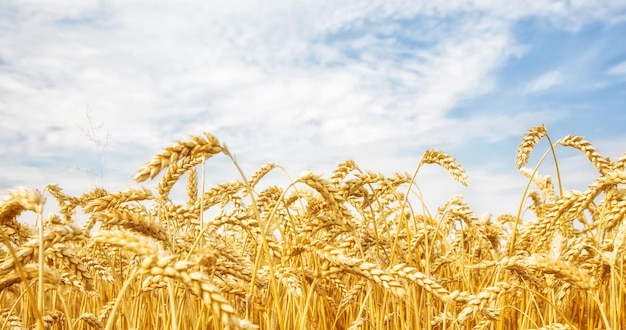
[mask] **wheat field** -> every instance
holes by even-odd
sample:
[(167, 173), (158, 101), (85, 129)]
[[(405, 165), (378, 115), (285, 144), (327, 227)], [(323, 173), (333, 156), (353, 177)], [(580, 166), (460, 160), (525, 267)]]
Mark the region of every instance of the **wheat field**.
[[(192, 136), (165, 148), (136, 172), (135, 181), (153, 186), (110, 192), (100, 188), (73, 197), (53, 183), (40, 190), (20, 187), (9, 191), (0, 204), (0, 329), (456, 329), (626, 329), (626, 292), (624, 263), (626, 246), (626, 154), (614, 161), (600, 155), (590, 142), (579, 136), (566, 136), (553, 143), (544, 124), (530, 129), (521, 140), (515, 163), (529, 183), (521, 188), (517, 214), (475, 216), (463, 196), (453, 196), (431, 213), (419, 203), (418, 171), (424, 166), (441, 166), (460, 184), (467, 185), (467, 174), (452, 156), (438, 150), (425, 151), (414, 173), (397, 173), (391, 176), (364, 170), (352, 161), (341, 163), (328, 176), (306, 172), (285, 187), (257, 188), (270, 171), (286, 171), (277, 164), (267, 163), (250, 176), (244, 174), (226, 145), (210, 134)], [(539, 164), (528, 166), (529, 157), (540, 140), (547, 139), (549, 147), (541, 161), (565, 146), (582, 152), (599, 173), (586, 191), (563, 190), (560, 179), (541, 174)], [(231, 159), (240, 176), (204, 190), (204, 166), (210, 166), (211, 158), (221, 154)], [(180, 188), (187, 200), (175, 204), (169, 193)], [(42, 214), (45, 203), (58, 203), (58, 214)], [(24, 211), (36, 215), (34, 226), (23, 221)], [(556, 155), (552, 162), (559, 172)]]

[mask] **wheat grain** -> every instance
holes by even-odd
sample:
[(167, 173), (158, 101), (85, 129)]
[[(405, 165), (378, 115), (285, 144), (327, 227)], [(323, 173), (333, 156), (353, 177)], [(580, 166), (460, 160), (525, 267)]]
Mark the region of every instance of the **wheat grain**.
[(626, 152), (624, 152), (621, 157), (616, 160), (611, 164), (612, 169), (616, 171), (622, 171), (626, 170)]
[(524, 167), (519, 170), (522, 174), (532, 180), (535, 184), (541, 191), (544, 202), (552, 202), (556, 200), (555, 188), (553, 184), (550, 176), (541, 176), (533, 170)]
[(437, 164), (441, 166), (448, 171), (449, 174), (458, 182), (466, 186), (468, 185), (468, 178), (463, 168), (457, 162), (455, 158), (447, 154), (442, 151), (436, 150), (431, 150), (426, 151), (422, 157), (420, 164)]
[[(49, 247), (59, 243), (72, 240), (82, 241), (85, 237), (79, 228), (71, 224), (65, 224), (63, 225), (55, 225), (45, 228), (43, 239), (43, 247), (44, 251)], [(15, 259), (12, 255), (4, 259), (0, 264), (0, 275), (4, 275), (11, 271), (15, 266), (16, 263), (25, 264), (33, 260), (38, 253), (39, 249), (39, 238), (32, 238), (18, 248), (15, 252)]]
[[(205, 161), (204, 157), (194, 157), (196, 158), (186, 157), (179, 161), (170, 164), (165, 174), (161, 178), (161, 180), (157, 187), (160, 200), (166, 200), (168, 197), (171, 190), (180, 177), (187, 173), (188, 175), (188, 183), (187, 188), (192, 195), (194, 190), (197, 191), (197, 173), (195, 169), (197, 165)], [(193, 196), (197, 197), (197, 193)]]
[(338, 186), (345, 178), (351, 171), (355, 170), (360, 171), (359, 168), (356, 163), (352, 160), (346, 160), (346, 161), (338, 165), (331, 176), (331, 182), (336, 185)]
[[(2, 277), (0, 281), (0, 292), (16, 284), (20, 283), (25, 280), (30, 281), (39, 278), (39, 268), (37, 264), (31, 264), (23, 265), (21, 268), (21, 274), (14, 272), (9, 273)], [(59, 286), (62, 282), (63, 278), (57, 271), (50, 267), (44, 264), (43, 270), (44, 282), (47, 286), (52, 287)]]
[(129, 232), (121, 230), (98, 230), (92, 237), (94, 242), (106, 244), (123, 248), (141, 256), (148, 256), (157, 254), (159, 250), (157, 246), (151, 241), (149, 239), (134, 235)]
[[(65, 320), (65, 315), (62, 311), (56, 310), (48, 310), (50, 311), (46, 311), (42, 318), (44, 325), (44, 329), (49, 330), (47, 329), (52, 329), (53, 326), (58, 323), (60, 324), (64, 322)], [(30, 328), (33, 329), (33, 330), (37, 328), (35, 324)]]
[(319, 242), (314, 248), (310, 247), (305, 248), (324, 259), (331, 262), (333, 266), (329, 269), (328, 273), (346, 271), (346, 272), (358, 275), (370, 280), (388, 290), (397, 297), (402, 298), (407, 295), (406, 289), (404, 289), (400, 282), (386, 271), (377, 268), (375, 264), (344, 255), (342, 251), (332, 246), (327, 246)]
[(117, 193), (108, 194), (104, 196), (89, 201), (84, 207), (85, 212), (93, 213), (115, 208), (124, 203), (132, 201), (152, 200), (152, 193), (148, 188), (143, 187), (139, 189), (129, 189), (121, 191)]
[(167, 245), (169, 241), (169, 238), (166, 230), (158, 223), (149, 219), (146, 219), (145, 215), (140, 214), (122, 209), (111, 208), (107, 208), (107, 211), (102, 211), (92, 215), (96, 220), (102, 222), (102, 229), (109, 229), (113, 227), (117, 227), (122, 228), (150, 237)]
[[(8, 209), (7, 213), (7, 217), (0, 223), (0, 228), (11, 241), (12, 243), (17, 245), (21, 245), (27, 240), (33, 236), (33, 230), (30, 226), (24, 225), (17, 221), (15, 214), (9, 216), (8, 213), (15, 212)], [(21, 210), (23, 207), (13, 203), (9, 203), (14, 206), (7, 207), (7, 209), (17, 205), (17, 209)], [(0, 219), (2, 219), (1, 215)]]
[(617, 185), (626, 183), (626, 171), (613, 171), (608, 173), (607, 173), (599, 178), (592, 184), (590, 185), (588, 190), (584, 194), (584, 199), (581, 198), (579, 205), (575, 209), (575, 214), (579, 214), (600, 194), (611, 189)]
[[(38, 190), (34, 190), (23, 187), (19, 187), (9, 191), (9, 195), (1, 198), (5, 202), (0, 205), (0, 225), (12, 227), (16, 232), (21, 234), (25, 228), (16, 222), (16, 218), (24, 211), (32, 211), (38, 214), (42, 213), (45, 202), (45, 198)], [(22, 236), (17, 240), (22, 240), (26, 237)]]
[(294, 271), (289, 268), (285, 267), (274, 267), (274, 273), (276, 277), (284, 286), (290, 293), (296, 297), (300, 297), (303, 295), (302, 288), (302, 284), (300, 279), (298, 275)]
[(222, 322), (232, 329), (240, 329), (240, 320), (236, 315), (234, 309), (222, 295), (218, 288), (213, 285), (206, 274), (201, 272), (188, 270), (194, 264), (180, 260), (176, 261), (174, 256), (159, 256), (150, 255), (141, 263), (141, 270), (152, 275), (159, 275), (169, 277), (180, 281), (186, 285), (190, 290), (202, 298), (203, 301), (211, 308), (212, 312), (222, 320)]
[(26, 329), (22, 321), (22, 318), (17, 315), (13, 314), (13, 311), (6, 309), (2, 309), (0, 312), (0, 325), (2, 329), (13, 330), (22, 330)]
[(101, 307), (98, 315), (98, 319), (100, 323), (104, 324), (108, 318), (113, 307), (117, 302), (117, 298), (115, 298), (109, 301)]
[(193, 205), (197, 200), (199, 195), (198, 188), (199, 183), (198, 174), (196, 167), (191, 167), (187, 172), (187, 206), (189, 207)]
[(78, 321), (82, 321), (91, 327), (97, 330), (101, 330), (104, 329), (104, 324), (92, 313), (83, 313), (79, 317), (74, 324), (74, 328), (75, 327)]
[(526, 257), (517, 256), (504, 258), (500, 261), (500, 265), (504, 268), (509, 269), (513, 269), (530, 277), (530, 275), (543, 274), (553, 274), (557, 276), (557, 278), (565, 281), (581, 289), (586, 290), (591, 289), (596, 285), (588, 280), (589, 277), (585, 275), (570, 265), (558, 260), (553, 260), (537, 254)]
[(41, 213), (42, 208), (45, 203), (46, 199), (38, 190), (35, 190), (24, 187), (19, 187), (9, 191), (9, 195), (2, 198), (5, 202), (9, 204), (14, 201), (21, 205), (24, 210), (28, 210), (32, 211), (36, 213)]
[(281, 168), (280, 166), (272, 162), (268, 162), (255, 171), (255, 173), (251, 176), (250, 177), (248, 181), (249, 186), (252, 188), (256, 187), (256, 186), (262, 178), (266, 176), (269, 172), (276, 168)]
[(74, 215), (76, 207), (81, 206), (81, 199), (79, 198), (70, 196), (62, 192), (62, 189), (58, 185), (54, 184), (50, 184), (46, 186), (46, 190), (56, 199), (59, 206), (59, 210), (64, 217), (66, 222), (71, 222), (71, 220)]
[(589, 141), (584, 140), (584, 137), (579, 136), (568, 135), (557, 142), (557, 143), (561, 145), (575, 148), (583, 152), (594, 166), (598, 170), (601, 175), (604, 175), (611, 171), (611, 161), (607, 158), (601, 156)]
[[(206, 210), (214, 205), (222, 203), (224, 205), (229, 196), (234, 196), (241, 191), (244, 187), (243, 183), (239, 181), (230, 181), (215, 186), (210, 189), (204, 193), (202, 197), (197, 200), (189, 210), (189, 214), (193, 216), (197, 216), (202, 211)], [(202, 201), (202, 205), (200, 205), (200, 201)]]
[(398, 277), (407, 279), (417, 284), (428, 292), (432, 294), (440, 299), (445, 303), (449, 303), (452, 301), (449, 294), (448, 290), (443, 287), (415, 268), (406, 266), (402, 264), (398, 264), (389, 270), (389, 273), (392, 274), (399, 276)]
[[(520, 244), (528, 244), (534, 239), (539, 239), (533, 243), (533, 251), (543, 249), (552, 238), (553, 230), (557, 225), (557, 221), (561, 220), (561, 224), (570, 223), (580, 212), (576, 211), (582, 203), (584, 194), (577, 191), (571, 191), (558, 198), (554, 204), (550, 204), (545, 216), (537, 222), (533, 224), (529, 224), (522, 232)], [(522, 245), (517, 247), (522, 250)]]
[(45, 250), (45, 256), (55, 263), (58, 270), (67, 270), (70, 272), (63, 274), (71, 275), (77, 279), (71, 282), (72, 285), (82, 291), (90, 292), (95, 295), (93, 277), (90, 273), (87, 267), (71, 248), (68, 247), (63, 244), (58, 244)]
[(164, 169), (170, 165), (185, 157), (192, 158), (202, 158), (206, 160), (223, 151), (223, 149), (218, 139), (211, 134), (205, 133), (204, 136), (190, 136), (189, 140), (181, 140), (171, 146), (167, 147), (160, 153), (155, 156), (137, 171), (134, 178), (136, 182), (142, 182), (153, 178)]
[(465, 306), (457, 316), (456, 322), (461, 323), (465, 321), (470, 315), (475, 319), (477, 318), (479, 313), (487, 313), (485, 314), (493, 320), (493, 312), (489, 311), (494, 307), (487, 307), (495, 304), (495, 300), (512, 289), (511, 285), (506, 282), (498, 282), (493, 286), (485, 288), (482, 291), (475, 295), (469, 295), (462, 298), (458, 298), (457, 301), (465, 301)]
[(605, 195), (603, 199), (599, 204), (599, 213), (601, 213), (600, 220), (597, 222), (601, 222), (601, 225), (605, 231), (610, 231), (625, 220), (626, 216), (626, 189), (614, 188), (616, 189), (610, 189)]
[(540, 125), (532, 128), (526, 133), (522, 139), (520, 144), (517, 150), (516, 159), (516, 165), (518, 169), (524, 167), (528, 162), (531, 153), (534, 149), (539, 140), (540, 140), (547, 135), (547, 129), (544, 125)]

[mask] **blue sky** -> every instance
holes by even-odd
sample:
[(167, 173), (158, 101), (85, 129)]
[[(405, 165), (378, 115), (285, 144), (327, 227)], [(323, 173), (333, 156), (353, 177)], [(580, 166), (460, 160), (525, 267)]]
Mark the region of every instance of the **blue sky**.
[[(280, 164), (295, 178), (305, 169), (328, 174), (340, 162), (353, 158), (362, 168), (385, 173), (413, 172), (423, 152), (430, 148), (442, 149), (458, 159), (470, 176), (470, 188), (461, 187), (439, 168), (424, 168), (418, 179), (431, 211), (454, 194), (463, 194), (478, 213), (490, 211), (496, 214), (515, 211), (526, 181), (515, 169), (514, 157), (519, 140), (528, 128), (545, 123), (554, 141), (568, 134), (583, 135), (604, 155), (618, 159), (626, 149), (626, 1), (300, 1), (230, 1), (139, 2), (95, 1), (38, 3), (33, 1), (3, 1), (0, 5), (0, 162), (0, 195), (17, 186), (40, 188), (56, 182), (70, 194), (80, 194), (100, 185), (112, 191), (134, 186), (132, 174), (160, 149), (191, 134), (212, 133), (229, 146), (248, 175), (269, 160)], [(564, 149), (558, 150), (566, 188), (584, 190), (596, 174), (579, 153)], [(238, 178), (236, 172), (224, 157), (207, 162), (207, 185)], [(285, 179), (279, 174), (268, 177), (268, 184)], [(541, 173), (554, 175), (549, 165)], [(540, 144), (538, 156), (548, 147)]]

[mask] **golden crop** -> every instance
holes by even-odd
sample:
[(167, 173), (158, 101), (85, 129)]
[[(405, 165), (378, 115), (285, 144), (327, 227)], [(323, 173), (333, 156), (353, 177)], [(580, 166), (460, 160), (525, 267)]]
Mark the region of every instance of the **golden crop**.
[[(410, 198), (420, 193), (415, 179), (422, 165), (439, 164), (458, 182), (467, 186), (467, 174), (454, 158), (439, 150), (426, 150), (414, 173), (397, 173), (391, 176), (363, 170), (352, 161), (343, 162), (328, 176), (306, 172), (285, 187), (256, 188), (266, 174), (281, 167), (271, 162), (248, 177), (243, 174), (229, 150), (211, 134), (190, 137), (164, 149), (135, 173), (139, 183), (161, 176), (155, 190), (144, 187), (111, 192), (98, 188), (79, 196), (69, 196), (54, 184), (40, 191), (26, 188), (11, 190), (0, 207), (0, 329), (451, 329), (626, 329), (625, 241), (626, 237), (626, 154), (614, 162), (603, 156), (580, 136), (566, 136), (553, 144), (544, 125), (529, 129), (518, 149), (516, 164), (533, 188), (524, 190), (518, 214), (476, 216), (461, 196), (453, 196), (432, 214)], [(561, 184), (526, 167), (531, 152), (542, 138), (549, 139), (549, 152), (562, 145), (582, 151), (599, 173), (586, 191), (563, 191)], [(211, 157), (221, 154), (229, 157), (242, 176), (202, 191), (198, 171)], [(169, 195), (176, 184), (187, 187), (186, 200), (175, 204)], [(60, 213), (43, 217), (47, 194), (57, 201)], [(19, 219), (24, 211), (35, 212), (38, 221), (33, 228)], [(532, 216), (522, 219), (523, 209), (530, 209)], [(79, 226), (77, 209), (86, 217)]]

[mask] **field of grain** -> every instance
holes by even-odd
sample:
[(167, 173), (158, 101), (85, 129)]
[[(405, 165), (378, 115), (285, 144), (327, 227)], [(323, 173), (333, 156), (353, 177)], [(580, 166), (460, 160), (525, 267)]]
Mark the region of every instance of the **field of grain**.
[[(600, 155), (589, 142), (578, 136), (566, 136), (553, 143), (543, 125), (530, 129), (521, 140), (516, 159), (517, 166), (528, 179), (528, 187), (521, 187), (518, 214), (476, 216), (461, 196), (454, 196), (432, 213), (419, 204), (419, 169), (424, 166), (441, 166), (460, 184), (467, 185), (467, 174), (451, 155), (435, 150), (426, 151), (414, 172), (386, 176), (362, 169), (348, 160), (327, 175), (304, 173), (285, 187), (256, 188), (268, 172), (284, 170), (271, 162), (246, 177), (225, 145), (209, 134), (194, 136), (165, 148), (137, 171), (135, 179), (157, 188), (135, 188), (114, 192), (97, 189), (72, 197), (53, 183), (41, 191), (27, 188), (12, 189), (0, 204), (0, 329), (436, 329), (626, 329), (625, 241), (626, 237), (626, 154), (614, 162)], [(560, 180), (542, 175), (539, 166), (526, 164), (540, 139), (550, 142), (543, 166), (559, 166), (553, 149), (567, 147), (579, 149), (598, 170), (597, 179), (584, 191), (564, 191)], [(242, 176), (203, 190), (202, 166), (218, 153), (229, 157)], [(187, 191), (185, 203), (174, 203), (169, 195), (174, 188)], [(45, 201), (58, 203), (59, 214), (43, 215)], [(38, 220), (33, 227), (21, 219), (24, 212), (33, 212)]]

